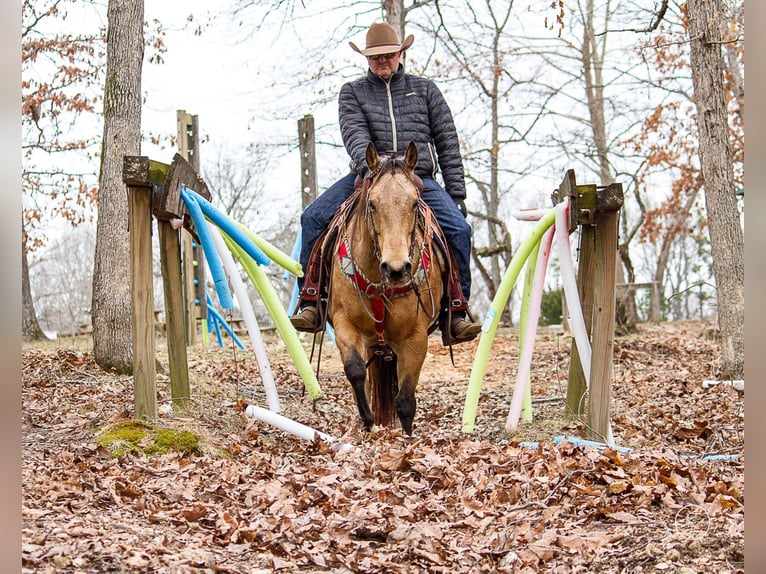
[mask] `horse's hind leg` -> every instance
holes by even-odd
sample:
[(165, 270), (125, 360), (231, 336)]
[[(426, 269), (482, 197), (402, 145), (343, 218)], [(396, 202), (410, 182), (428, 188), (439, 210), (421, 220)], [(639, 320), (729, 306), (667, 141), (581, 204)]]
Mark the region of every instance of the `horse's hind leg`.
[(358, 410), (364, 424), (365, 429), (369, 431), (373, 424), (373, 416), (366, 397), (365, 388), (365, 382), (367, 370), (365, 361), (359, 353), (356, 348), (352, 348), (345, 358), (344, 363), (344, 371), (352, 387), (356, 400)]

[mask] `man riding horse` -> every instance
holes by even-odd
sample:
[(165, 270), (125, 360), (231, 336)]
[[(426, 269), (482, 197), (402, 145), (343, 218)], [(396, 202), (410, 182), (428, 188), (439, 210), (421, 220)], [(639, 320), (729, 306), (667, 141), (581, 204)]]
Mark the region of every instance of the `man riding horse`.
[[(471, 341), (481, 332), (481, 324), (472, 321), (467, 313), (471, 287), (470, 262), (471, 228), (466, 219), (464, 172), (457, 133), (451, 112), (441, 92), (431, 80), (405, 73), (400, 60), (402, 53), (412, 45), (414, 38), (411, 34), (401, 44), (395, 30), (388, 23), (373, 23), (366, 34), (366, 47), (363, 51), (350, 41), (351, 48), (366, 57), (369, 68), (365, 76), (342, 86), (339, 98), (339, 122), (344, 145), (351, 158), (350, 173), (335, 183), (306, 208), (301, 217), (302, 237), (300, 261), (306, 274), (310, 275), (309, 260), (314, 244), (323, 233), (339, 207), (354, 191), (355, 180), (366, 175), (368, 169), (365, 158), (368, 143), (372, 142), (380, 155), (392, 152), (403, 154), (411, 141), (417, 146), (417, 165), (414, 171), (423, 181), (422, 199), (430, 206), (451, 250), (456, 266), (455, 279), (448, 288), (447, 304), (449, 323), (442, 326), (442, 339), (445, 345)], [(290, 320), (298, 331), (315, 332), (322, 328), (317, 305), (318, 285), (307, 285), (305, 276), (297, 281), (301, 293), (299, 310)], [(444, 189), (434, 178), (440, 169), (444, 182)]]

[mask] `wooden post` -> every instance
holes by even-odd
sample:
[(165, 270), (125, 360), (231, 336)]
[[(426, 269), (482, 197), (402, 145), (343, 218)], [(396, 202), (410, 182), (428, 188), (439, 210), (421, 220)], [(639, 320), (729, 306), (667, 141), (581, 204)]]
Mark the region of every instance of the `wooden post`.
[[(179, 155), (171, 165), (153, 161), (143, 156), (125, 156), (123, 170), (123, 180), (130, 186), (153, 189), (152, 210), (158, 222), (160, 253), (165, 303), (166, 329), (172, 399), (177, 403), (187, 400), (190, 396), (187, 358), (185, 341), (186, 335), (183, 306), (179, 236), (179, 232), (171, 226), (170, 220), (183, 218), (183, 206), (178, 196), (178, 188), (182, 182), (209, 198), (209, 192), (204, 183)], [(134, 322), (141, 332), (147, 329), (139, 316)], [(151, 261), (151, 250), (148, 255), (139, 261)], [(154, 350), (152, 350), (151, 364), (154, 369)], [(131, 222), (131, 230), (135, 229)]]
[(611, 439), (609, 415), (610, 409), (611, 385), (613, 374), (613, 354), (616, 301), (615, 273), (618, 242), (618, 227), (619, 211), (623, 202), (622, 184), (616, 183), (598, 189), (598, 207), (596, 213), (596, 231), (594, 255), (594, 265), (595, 271), (594, 288), (591, 375), (588, 411), (589, 415), (588, 438), (603, 441)]
[(186, 329), (186, 344), (192, 346), (196, 344), (196, 337), (197, 333), (196, 324), (196, 317), (197, 313), (195, 303), (194, 273), (193, 258), (193, 241), (188, 232), (183, 232), (181, 239), (182, 267), (182, 279), (184, 302), (184, 313)]
[(312, 115), (306, 115), (298, 120), (299, 144), (301, 159), (301, 203), (303, 209), (317, 197), (317, 186), (315, 142), (314, 119)]
[(128, 185), (129, 230), (130, 240), (130, 266), (132, 317), (133, 369), (134, 389), (134, 415), (137, 420), (155, 421), (157, 417), (156, 398), (155, 338), (154, 325), (153, 284), (151, 225), (152, 221), (152, 185), (137, 185), (126, 177), (126, 166), (124, 162), (123, 169), (123, 179)]
[[(183, 277), (186, 325), (186, 341), (188, 345), (195, 345), (197, 338), (197, 320), (198, 312), (195, 302), (195, 293), (192, 239), (187, 232), (182, 232), (181, 246), (183, 265)], [(194, 133), (195, 116), (187, 113), (183, 110), (177, 110), (177, 131), (178, 153), (194, 167), (193, 161), (199, 162), (197, 151), (199, 142)]]
[[(616, 297), (615, 277), (618, 231), (618, 215), (623, 203), (622, 185), (617, 183), (606, 186), (576, 185), (574, 170), (568, 170), (560, 187), (551, 195), (554, 205), (570, 198), (568, 228), (570, 233), (579, 225), (582, 231), (582, 240), (577, 285), (586, 328), (591, 345), (590, 384), (588, 399), (588, 438), (605, 441), (610, 439), (609, 413), (611, 386), (613, 374), (613, 352)], [(583, 399), (586, 389), (586, 383), (576, 343), (572, 340), (567, 399), (567, 415), (576, 417), (583, 414)]]
[(166, 330), (172, 401), (176, 404), (181, 405), (186, 403), (190, 397), (190, 391), (186, 345), (186, 333), (184, 317), (184, 308), (180, 251), (180, 231), (173, 228), (169, 221), (158, 220), (159, 237), (166, 323)]
[(649, 318), (652, 323), (659, 324), (661, 316), (660, 307), (660, 295), (659, 282), (654, 281), (651, 289), (650, 302), (649, 314)]
[[(577, 288), (586, 329), (590, 341), (592, 322), (594, 269), (593, 265), (595, 238), (595, 230), (593, 221), (597, 200), (596, 185), (577, 185), (574, 170), (569, 169), (559, 187), (551, 195), (554, 206), (568, 198), (570, 202), (568, 225), (568, 230), (571, 234), (579, 225), (581, 230), (581, 242), (577, 281)], [(586, 413), (583, 399), (588, 388), (576, 343), (573, 337), (570, 348), (570, 359), (567, 395), (567, 417), (576, 418)]]

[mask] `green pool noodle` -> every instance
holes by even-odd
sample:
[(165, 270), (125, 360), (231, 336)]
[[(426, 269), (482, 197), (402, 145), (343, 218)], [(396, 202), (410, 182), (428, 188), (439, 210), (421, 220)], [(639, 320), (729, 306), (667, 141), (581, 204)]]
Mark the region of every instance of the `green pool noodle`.
[(297, 277), (302, 277), (303, 273), (301, 264), (272, 244), (245, 227), (244, 225), (237, 223), (240, 228), (264, 253), (268, 257), (282, 267)]
[(222, 232), (226, 244), (243, 267), (259, 293), (282, 338), (309, 395), (314, 401), (322, 397), (322, 392), (312, 367), (306, 355), (297, 333), (290, 322), (289, 318), (266, 274), (254, 260), (235, 242), (226, 234)]
[[(519, 335), (519, 354), (523, 347), (527, 321), (529, 312), (529, 305), (532, 293), (532, 288), (534, 281), (536, 266), (541, 242), (537, 242), (534, 246), (527, 260), (525, 268), (525, 276), (520, 314)], [(531, 379), (529, 376), (522, 405), (521, 418), (521, 422), (532, 422), (531, 384)]]
[(495, 336), (500, 317), (512, 290), (514, 284), (525, 262), (536, 244), (538, 245), (543, 234), (555, 221), (555, 210), (551, 210), (542, 217), (519, 247), (513, 257), (506, 271), (486, 316), (473, 364), (465, 401), (462, 422), (462, 432), (468, 434), (473, 432), (482, 382), (486, 369), (492, 342)]

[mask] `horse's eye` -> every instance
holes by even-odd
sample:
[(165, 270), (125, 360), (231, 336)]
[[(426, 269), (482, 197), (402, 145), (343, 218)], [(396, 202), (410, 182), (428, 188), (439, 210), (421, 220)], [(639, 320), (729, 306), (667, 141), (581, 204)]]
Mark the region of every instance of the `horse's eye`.
[(369, 212), (374, 213), (376, 210), (375, 206), (372, 202), (368, 202), (368, 204), (367, 204)]

